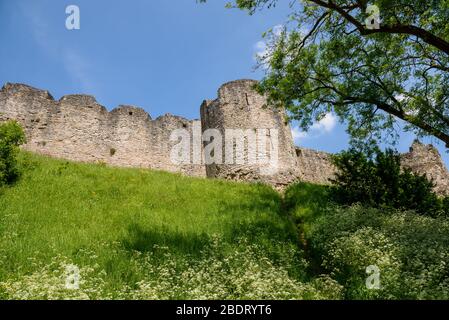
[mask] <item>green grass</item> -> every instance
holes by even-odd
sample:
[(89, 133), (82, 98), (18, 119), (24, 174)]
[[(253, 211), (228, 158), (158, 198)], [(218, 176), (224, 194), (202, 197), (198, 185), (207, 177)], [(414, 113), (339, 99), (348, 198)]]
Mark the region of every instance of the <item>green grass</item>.
[[(279, 215), (279, 195), (267, 187), (188, 178), (177, 175), (146, 170), (108, 168), (96, 165), (78, 164), (26, 155), (27, 168), (25, 175), (17, 185), (12, 188), (5, 189), (0, 200), (0, 207), (3, 217), (7, 219), (4, 229), (17, 231), (18, 236), (13, 245), (17, 249), (16, 253), (28, 255), (33, 251), (53, 247), (65, 253), (69, 253), (82, 246), (88, 246), (93, 240), (125, 242), (131, 248), (144, 249), (146, 244), (154, 243), (175, 245), (178, 250), (185, 252), (194, 252), (206, 243), (208, 237), (214, 234), (223, 236), (227, 242), (242, 233), (250, 233), (262, 240), (280, 236), (275, 230), (283, 231), (281, 238), (288, 239), (288, 225)], [(263, 231), (256, 235), (256, 230)]]
[[(113, 295), (125, 287), (136, 288), (138, 282), (150, 278), (157, 279), (156, 273), (148, 275), (145, 271), (135, 267), (136, 261), (142, 262), (142, 256), (151, 257), (151, 266), (168, 264), (163, 248), (169, 251), (171, 260), (181, 264), (187, 261), (205, 261), (213, 257), (224, 260), (228, 256), (244, 252), (253, 245), (257, 245), (255, 261), (266, 259), (276, 268), (280, 268), (296, 281), (300, 281), (304, 276), (300, 261), (301, 257), (295, 228), (286, 215), (281, 212), (282, 202), (279, 194), (268, 186), (190, 178), (175, 174), (147, 170), (114, 168), (91, 164), (81, 164), (47, 158), (21, 152), (20, 159), (24, 174), (16, 185), (3, 189), (0, 196), (0, 281), (9, 284), (34, 274), (46, 266), (52, 265), (56, 257), (79, 266), (95, 265), (97, 269), (107, 274), (102, 277), (106, 291)], [(166, 298), (190, 298), (190, 293), (174, 290), (173, 294), (167, 294)], [(240, 297), (231, 286), (223, 297)], [(189, 268), (199, 268), (191, 263), (180, 268), (180, 272)], [(8, 298), (8, 292), (3, 292), (3, 297)], [(286, 254), (290, 260), (286, 263)]]
[(284, 210), (288, 212), (297, 225), (302, 227), (306, 227), (318, 218), (327, 212), (327, 209), (333, 205), (330, 195), (330, 190), (328, 186), (317, 185), (303, 182), (300, 182), (291, 186), (286, 190), (284, 202)]
[[(180, 175), (148, 170), (113, 168), (102, 165), (72, 163), (20, 152), (20, 164), (23, 174), (16, 184), (0, 190), (0, 299), (7, 299), (449, 299), (449, 219), (427, 217), (411, 212), (366, 208), (362, 206), (341, 207), (333, 205), (329, 188), (305, 183), (293, 184), (282, 197), (269, 186), (184, 177)], [(366, 288), (366, 267), (375, 265), (380, 269), (381, 289), (373, 290)], [(79, 274), (77, 289), (69, 286), (74, 276), (73, 269)]]

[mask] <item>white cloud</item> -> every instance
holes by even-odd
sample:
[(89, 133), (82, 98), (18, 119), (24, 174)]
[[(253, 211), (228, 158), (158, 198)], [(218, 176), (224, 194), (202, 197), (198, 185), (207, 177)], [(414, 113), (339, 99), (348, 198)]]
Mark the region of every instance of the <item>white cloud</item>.
[(337, 117), (332, 113), (327, 113), (324, 118), (317, 122), (313, 124), (310, 128), (308, 132), (301, 131), (301, 129), (297, 126), (292, 127), (291, 131), (295, 143), (298, 144), (302, 142), (305, 139), (317, 137), (332, 132), (336, 125), (337, 121)]
[[(269, 47), (266, 41), (262, 40), (257, 42), (254, 46), (255, 54), (254, 56), (256, 60), (258, 60), (265, 57), (269, 54)], [(285, 25), (279, 24), (271, 28), (271, 32), (274, 38), (275, 39), (280, 37), (285, 29)], [(303, 36), (307, 35), (310, 31), (308, 27), (306, 26), (301, 26), (300, 28), (300, 32)]]
[[(257, 62), (258, 60), (266, 58), (269, 54), (269, 49), (270, 49), (266, 41), (262, 40), (257, 42), (254, 46), (254, 50), (255, 52), (254, 57)], [(280, 37), (285, 27), (282, 25), (277, 25), (271, 28), (272, 35), (273, 33), (274, 38)]]
[(307, 137), (309, 135), (305, 132), (301, 131), (299, 127), (297, 126), (293, 126), (291, 130), (292, 135), (295, 142), (298, 141), (299, 141)]
[(337, 122), (337, 120), (336, 116), (332, 113), (327, 113), (323, 119), (316, 123), (312, 125), (311, 130), (319, 133), (320, 134), (331, 132), (335, 127)]
[(261, 59), (264, 57), (268, 54), (268, 47), (265, 41), (258, 41), (255, 45), (254, 47), (255, 53), (254, 57), (256, 61), (257, 60)]

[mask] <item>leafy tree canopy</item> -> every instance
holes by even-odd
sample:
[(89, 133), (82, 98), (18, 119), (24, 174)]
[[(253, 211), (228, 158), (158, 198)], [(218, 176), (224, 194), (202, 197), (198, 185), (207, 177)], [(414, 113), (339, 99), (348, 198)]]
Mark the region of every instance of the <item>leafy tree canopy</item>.
[[(302, 129), (307, 130), (313, 122), (320, 119), (328, 112), (335, 112), (341, 120), (348, 124), (348, 130), (354, 144), (388, 138), (392, 143), (397, 139), (398, 119), (406, 121), (405, 130), (414, 132), (420, 136), (434, 136), (449, 146), (449, 0), (374, 0), (304, 0), (291, 2), (291, 16), (281, 32), (268, 31), (265, 37), (269, 48), (264, 56), (260, 57), (260, 64), (266, 68), (266, 75), (259, 86), (260, 92), (268, 94), (272, 102), (284, 105), (290, 112), (292, 119), (298, 120)], [(275, 6), (279, 0), (237, 0), (229, 6), (247, 10), (254, 15), (258, 10)], [(373, 5), (377, 6), (379, 14), (377, 19), (376, 9)]]

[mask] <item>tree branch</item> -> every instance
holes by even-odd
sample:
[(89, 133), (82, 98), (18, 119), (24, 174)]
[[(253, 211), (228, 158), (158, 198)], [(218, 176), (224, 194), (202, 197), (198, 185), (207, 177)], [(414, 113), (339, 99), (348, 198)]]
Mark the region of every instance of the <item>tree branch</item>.
[(433, 46), (440, 50), (449, 56), (449, 43), (443, 39), (431, 33), (424, 29), (411, 25), (396, 24), (391, 26), (382, 26), (378, 29), (368, 29), (360, 22), (355, 18), (347, 11), (343, 8), (337, 5), (330, 0), (328, 2), (320, 0), (309, 0), (312, 2), (322, 7), (333, 10), (337, 12), (350, 23), (356, 27), (363, 36), (380, 33), (399, 34), (406, 34), (415, 36), (419, 38), (428, 44)]

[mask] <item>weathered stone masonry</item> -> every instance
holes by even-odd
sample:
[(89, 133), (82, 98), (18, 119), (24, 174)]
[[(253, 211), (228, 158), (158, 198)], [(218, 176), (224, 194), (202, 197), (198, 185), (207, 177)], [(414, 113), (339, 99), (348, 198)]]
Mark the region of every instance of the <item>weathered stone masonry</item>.
[[(153, 120), (143, 109), (132, 106), (120, 106), (109, 112), (90, 95), (67, 95), (57, 101), (46, 91), (37, 89), (21, 84), (6, 84), (0, 91), (0, 121), (14, 119), (20, 122), (25, 129), (28, 141), (24, 148), (37, 153), (70, 160), (88, 162), (100, 162), (115, 166), (140, 167), (181, 173), (192, 176), (266, 182), (277, 188), (282, 188), (296, 180), (325, 184), (334, 176), (335, 169), (330, 160), (330, 154), (302, 148), (295, 148), (288, 123), (284, 112), (267, 106), (267, 99), (253, 91), (254, 80), (238, 80), (224, 84), (218, 91), (218, 97), (214, 100), (205, 100), (201, 106), (201, 120), (189, 120), (168, 114)], [(170, 159), (170, 153), (175, 142), (169, 140), (173, 129), (185, 129), (192, 133), (193, 126), (201, 126), (202, 131), (212, 128), (224, 132), (225, 128), (240, 129), (274, 128), (278, 130), (279, 152), (279, 170), (274, 174), (262, 174), (263, 165), (237, 165), (221, 164), (205, 165), (201, 164), (183, 165), (173, 163)], [(449, 194), (449, 174), (437, 150), (432, 145), (428, 146), (415, 142), (408, 153), (402, 156), (402, 165), (422, 174), (426, 174), (437, 183), (436, 191), (441, 194)]]
[(170, 152), (172, 145), (170, 141), (170, 134), (174, 129), (183, 128), (189, 130), (195, 121), (191, 121), (183, 118), (167, 114), (154, 120), (142, 109), (131, 106), (120, 106), (110, 112), (96, 102), (95, 98), (87, 95), (71, 95), (62, 97), (58, 102), (46, 91), (39, 90), (22, 84), (6, 84), (0, 92), (0, 120), (16, 119), (25, 127), (28, 143), (23, 147), (27, 150), (50, 156), (76, 161), (95, 162), (103, 162), (114, 166), (141, 167), (183, 173), (194, 176), (205, 176), (205, 167), (198, 165), (175, 165), (170, 160)]
[[(224, 84), (218, 91), (218, 99), (211, 101), (204, 101), (201, 107), (202, 130), (218, 129), (224, 137), (227, 128), (236, 129), (242, 129), (249, 133), (255, 129), (264, 129), (273, 128), (277, 130), (278, 152), (277, 170), (274, 174), (270, 172), (270, 164), (248, 164), (249, 160), (240, 165), (234, 164), (212, 164), (206, 166), (207, 176), (236, 180), (261, 181), (281, 188), (298, 179), (298, 165), (291, 132), (286, 116), (282, 111), (268, 107), (265, 97), (257, 94), (252, 90), (257, 81), (247, 80), (238, 80)], [(242, 152), (249, 158), (250, 153), (257, 154), (259, 150), (249, 149), (248, 136)], [(270, 146), (266, 145), (264, 149), (266, 157), (270, 157)], [(262, 143), (263, 137), (255, 137), (256, 146)], [(266, 132), (265, 142), (270, 139), (270, 133)], [(221, 152), (225, 153), (225, 143)]]
[[(435, 191), (441, 195), (449, 195), (449, 173), (437, 149), (432, 145), (425, 145), (417, 140), (412, 143), (409, 152), (401, 155), (401, 163), (403, 168), (407, 168), (418, 174), (425, 175), (435, 183)], [(336, 170), (335, 166), (331, 163), (331, 154), (303, 148), (297, 148), (298, 159), (300, 171), (300, 180), (308, 182), (322, 184), (328, 184), (330, 179), (334, 178)]]

